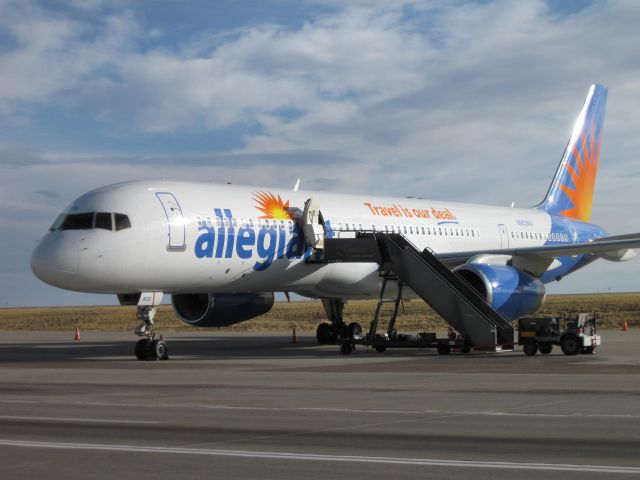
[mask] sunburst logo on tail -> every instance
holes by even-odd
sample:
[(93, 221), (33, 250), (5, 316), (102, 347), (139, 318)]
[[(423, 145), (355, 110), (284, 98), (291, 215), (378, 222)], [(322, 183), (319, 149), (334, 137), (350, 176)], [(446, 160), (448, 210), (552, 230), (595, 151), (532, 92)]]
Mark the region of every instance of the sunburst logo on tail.
[(278, 194), (277, 196), (268, 192), (255, 192), (253, 198), (256, 203), (256, 207), (263, 215), (258, 218), (273, 219), (292, 219), (291, 215), (289, 212), (289, 201), (284, 202), (284, 201)]
[(586, 222), (590, 220), (595, 183), (599, 160), (601, 131), (596, 136), (593, 123), (590, 134), (587, 138), (583, 129), (579, 140), (573, 147), (571, 158), (565, 165), (565, 169), (573, 185), (569, 185), (566, 181), (561, 184), (560, 188), (570, 200), (573, 207), (562, 211), (562, 215)]

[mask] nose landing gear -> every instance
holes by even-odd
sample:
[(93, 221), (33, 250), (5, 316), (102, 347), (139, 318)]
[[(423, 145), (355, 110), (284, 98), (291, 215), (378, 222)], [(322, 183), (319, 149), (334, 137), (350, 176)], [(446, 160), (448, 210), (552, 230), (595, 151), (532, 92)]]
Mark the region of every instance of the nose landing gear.
[(162, 295), (153, 295), (150, 300), (148, 294), (143, 293), (137, 307), (136, 318), (142, 322), (136, 329), (135, 333), (142, 338), (135, 343), (135, 355), (138, 360), (169, 360), (168, 347), (161, 334), (155, 330), (154, 319), (156, 312), (156, 304), (160, 303)]
[(165, 341), (161, 339), (142, 338), (135, 343), (135, 355), (138, 360), (169, 360), (167, 345)]

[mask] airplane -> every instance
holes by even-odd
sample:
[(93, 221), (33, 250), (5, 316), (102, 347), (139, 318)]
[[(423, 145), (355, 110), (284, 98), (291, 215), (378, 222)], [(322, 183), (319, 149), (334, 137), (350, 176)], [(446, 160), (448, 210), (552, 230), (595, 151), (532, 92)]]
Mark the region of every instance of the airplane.
[[(135, 351), (137, 359), (168, 358), (167, 345), (155, 328), (154, 314), (164, 295), (169, 293), (176, 315), (186, 323), (198, 327), (226, 326), (265, 314), (274, 305), (274, 292), (290, 292), (322, 300), (329, 321), (318, 326), (318, 343), (333, 343), (344, 328), (343, 307), (347, 299), (377, 298), (383, 281), (379, 265), (371, 262), (330, 263), (320, 261), (325, 242), (338, 238), (353, 238), (361, 232), (401, 234), (419, 250), (430, 249), (447, 266), (471, 284), (508, 322), (537, 311), (546, 299), (545, 284), (557, 281), (600, 258), (615, 262), (630, 260), (640, 246), (640, 234), (612, 236), (590, 221), (608, 88), (594, 84), (590, 89), (543, 202), (531, 208), (502, 207), (413, 198), (342, 194), (317, 191), (289, 190), (262, 187), (161, 180), (130, 181), (97, 188), (75, 199), (58, 217), (32, 253), (31, 270), (40, 280), (56, 287), (81, 292), (116, 294), (121, 305), (137, 305), (137, 318), (141, 321)], [(409, 288), (402, 295), (416, 296)]]

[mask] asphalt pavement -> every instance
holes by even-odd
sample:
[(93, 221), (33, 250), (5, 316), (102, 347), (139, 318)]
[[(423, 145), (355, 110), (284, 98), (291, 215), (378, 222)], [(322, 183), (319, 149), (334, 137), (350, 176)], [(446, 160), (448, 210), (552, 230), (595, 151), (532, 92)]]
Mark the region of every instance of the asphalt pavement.
[(640, 477), (640, 331), (603, 332), (603, 345), (595, 354), (566, 357), (557, 350), (547, 356), (525, 357), (522, 352), (495, 354), (476, 353), (441, 356), (431, 351), (397, 350), (381, 354), (361, 348), (349, 356), (339, 355), (337, 346), (317, 346), (313, 338), (301, 335), (294, 345), (288, 335), (225, 334), (209, 332), (167, 334), (170, 357), (168, 361), (139, 362), (133, 358), (133, 334), (82, 332), (81, 341), (73, 341), (73, 332), (0, 332), (0, 478), (96, 479), (178, 479), (403, 478), (475, 479), (624, 478)]

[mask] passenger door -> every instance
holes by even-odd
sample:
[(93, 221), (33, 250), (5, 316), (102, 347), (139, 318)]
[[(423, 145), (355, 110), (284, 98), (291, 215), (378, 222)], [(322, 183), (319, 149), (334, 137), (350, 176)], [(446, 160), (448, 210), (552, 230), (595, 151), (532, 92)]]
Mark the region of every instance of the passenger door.
[(319, 204), (314, 199), (310, 198), (305, 203), (302, 220), (302, 225), (305, 238), (308, 245), (316, 249), (324, 249), (325, 227)]
[(168, 243), (167, 248), (171, 250), (183, 250), (186, 248), (185, 241), (185, 224), (183, 214), (180, 206), (177, 200), (173, 194), (166, 192), (157, 192), (156, 195), (162, 205), (167, 219), (168, 231)]

